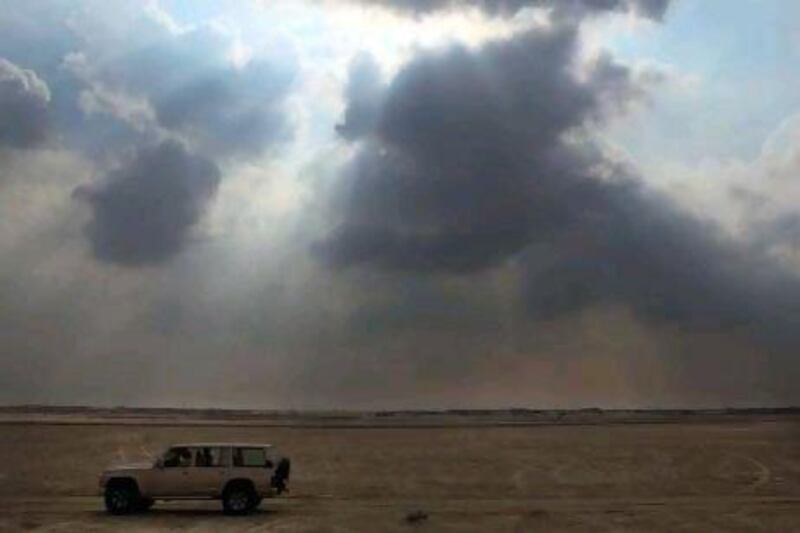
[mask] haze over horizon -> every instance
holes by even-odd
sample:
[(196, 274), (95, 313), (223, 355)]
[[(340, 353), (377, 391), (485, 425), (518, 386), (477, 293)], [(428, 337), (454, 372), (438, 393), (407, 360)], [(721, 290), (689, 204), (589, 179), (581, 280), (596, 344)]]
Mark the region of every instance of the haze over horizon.
[(800, 405), (800, 16), (800, 4), (791, 0), (396, 0), (373, 1), (51, 0), (0, 3), (0, 404), (116, 405), (277, 409), (554, 408), (702, 408)]

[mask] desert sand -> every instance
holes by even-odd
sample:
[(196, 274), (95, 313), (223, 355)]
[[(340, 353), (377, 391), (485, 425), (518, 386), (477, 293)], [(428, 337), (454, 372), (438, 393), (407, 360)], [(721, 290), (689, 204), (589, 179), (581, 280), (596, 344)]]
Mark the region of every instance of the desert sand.
[[(222, 415), (143, 412), (27, 412), (0, 412), (0, 530), (67, 531), (127, 530), (369, 532), (392, 531), (703, 531), (800, 531), (800, 417), (795, 413), (704, 414), (580, 413), (468, 413), (364, 415), (237, 414)], [(242, 518), (221, 515), (219, 501), (158, 503), (149, 513), (119, 517), (107, 515), (97, 491), (97, 477), (104, 466), (147, 459), (174, 441), (230, 441), (272, 442), (293, 459), (290, 495), (264, 502), (257, 513)]]

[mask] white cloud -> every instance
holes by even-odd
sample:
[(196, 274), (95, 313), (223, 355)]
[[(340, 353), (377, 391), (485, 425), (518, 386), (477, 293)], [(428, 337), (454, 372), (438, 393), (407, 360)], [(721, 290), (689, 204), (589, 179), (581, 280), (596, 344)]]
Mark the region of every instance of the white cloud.
[(800, 113), (786, 119), (765, 139), (756, 157), (751, 159), (736, 157), (721, 158), (709, 157), (689, 161), (666, 158), (647, 159), (639, 162), (645, 175), (650, 182), (666, 191), (697, 215), (718, 222), (732, 234), (745, 237), (754, 226), (776, 218), (799, 213), (800, 199)]

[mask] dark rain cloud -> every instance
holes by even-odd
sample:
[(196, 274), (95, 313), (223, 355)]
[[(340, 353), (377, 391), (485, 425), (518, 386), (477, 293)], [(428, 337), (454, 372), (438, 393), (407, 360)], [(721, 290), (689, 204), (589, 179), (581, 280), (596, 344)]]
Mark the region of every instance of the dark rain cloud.
[[(355, 79), (367, 80), (368, 91), (348, 87), (348, 96), (369, 95), (369, 105), (350, 101), (339, 133), (355, 144), (355, 155), (342, 171), (334, 206), (338, 225), (316, 250), (328, 265), (431, 275), (476, 274), (505, 262), (516, 261), (523, 273), (523, 299), (529, 315), (538, 320), (554, 319), (599, 304), (623, 304), (647, 322), (676, 324), (694, 331), (740, 332), (781, 358), (800, 340), (800, 278), (783, 268), (756, 243), (730, 240), (713, 224), (688, 215), (664, 197), (648, 189), (632, 169), (609, 158), (579, 132), (645, 95), (631, 70), (602, 55), (580, 82), (571, 71), (577, 43), (577, 27), (567, 23), (543, 32), (531, 32), (472, 51), (456, 46), (442, 52), (421, 52), (375, 95), (375, 75), (363, 75), (364, 66), (354, 67)], [(370, 118), (363, 115), (381, 102)]]
[(0, 58), (0, 146), (7, 146), (15, 148), (29, 148), (37, 145), (44, 141), (48, 132), (48, 106), (50, 99), (50, 92), (47, 84), (38, 77), (32, 70), (24, 69), (5, 59)]
[[(294, 78), (294, 71), (289, 60), (269, 60), (259, 56), (238, 63), (233, 60), (234, 37), (222, 27), (207, 24), (181, 31), (145, 16), (134, 28), (147, 28), (147, 38), (108, 57), (102, 49), (91, 49), (72, 55), (66, 65), (85, 86), (86, 90), (106, 106), (103, 111), (120, 123), (130, 122), (139, 135), (114, 138), (141, 146), (135, 159), (110, 175), (101, 185), (82, 188), (77, 196), (87, 196), (95, 217), (87, 230), (96, 257), (102, 261), (133, 265), (166, 261), (183, 248), (194, 225), (214, 196), (221, 176), (218, 164), (241, 161), (261, 155), (292, 135), (286, 101)], [(132, 115), (126, 108), (133, 101), (146, 102), (153, 114)], [(152, 149), (153, 140), (165, 135), (181, 142), (166, 142)], [(118, 99), (106, 97), (110, 93)]]
[(360, 75), (371, 86), (367, 91), (348, 88), (350, 95), (369, 94), (369, 103), (351, 102), (339, 131), (347, 138), (360, 140), (355, 157), (343, 172), (338, 201), (343, 220), (319, 251), (335, 265), (370, 264), (389, 269), (416, 271), (473, 271), (492, 266), (516, 253), (541, 234), (546, 234), (570, 219), (570, 204), (562, 202), (583, 185), (582, 151), (565, 147), (561, 139), (566, 132), (602, 115), (607, 102), (634, 97), (636, 90), (626, 69), (604, 58), (592, 67), (587, 81), (578, 82), (569, 68), (577, 45), (576, 27), (564, 26), (545, 32), (530, 32), (506, 41), (490, 44), (475, 52), (457, 46), (443, 52), (423, 54), (400, 71), (381, 95), (374, 94), (375, 75)]
[(186, 243), (190, 231), (197, 222), (215, 193), (220, 180), (220, 171), (210, 159), (189, 153), (183, 145), (174, 141), (166, 141), (156, 146), (141, 148), (130, 162), (110, 172), (100, 184), (79, 187), (74, 194), (91, 206), (94, 217), (85, 229), (95, 254), (100, 260), (127, 265), (138, 265), (160, 262), (181, 250)]
[(716, 225), (689, 216), (663, 197), (632, 180), (613, 184), (588, 182), (589, 193), (580, 198), (570, 197), (579, 207), (571, 217), (570, 223), (529, 250), (525, 257), (527, 303), (536, 318), (549, 319), (598, 303), (625, 303), (640, 316), (652, 321), (679, 323), (699, 330), (738, 329), (764, 341), (797, 340), (795, 334), (780, 338), (800, 325), (800, 279), (782, 268), (753, 243), (735, 242), (724, 236)]

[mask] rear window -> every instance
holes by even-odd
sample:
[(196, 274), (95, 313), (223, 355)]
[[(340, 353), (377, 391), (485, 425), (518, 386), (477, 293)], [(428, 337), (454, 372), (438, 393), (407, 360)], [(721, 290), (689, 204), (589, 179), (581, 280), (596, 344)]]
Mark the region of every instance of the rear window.
[(266, 466), (267, 462), (265, 451), (263, 448), (235, 448), (233, 451), (233, 466), (250, 467), (262, 467)]

